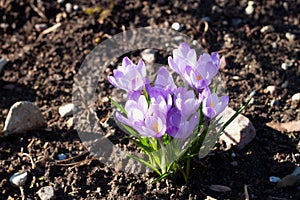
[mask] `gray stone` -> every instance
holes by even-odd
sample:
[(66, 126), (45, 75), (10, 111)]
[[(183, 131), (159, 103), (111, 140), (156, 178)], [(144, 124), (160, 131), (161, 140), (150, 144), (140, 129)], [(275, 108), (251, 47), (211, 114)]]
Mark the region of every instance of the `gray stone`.
[(41, 200), (49, 200), (54, 198), (55, 197), (54, 192), (54, 190), (52, 186), (47, 186), (40, 188), (37, 193)]
[(30, 102), (26, 101), (19, 101), (21, 102), (16, 102), (10, 109), (7, 118), (6, 118), (4, 127), (3, 132), (5, 136), (6, 136), (12, 133), (20, 133), (25, 132), (36, 129), (42, 128), (47, 126), (47, 124), (40, 110), (37, 106)]
[[(239, 148), (237, 149), (242, 149), (249, 143), (253, 140), (256, 135), (256, 131), (250, 120), (246, 117), (241, 114), (239, 114), (225, 129), (222, 135), (220, 136), (219, 141), (222, 145), (222, 143), (226, 145), (225, 149), (227, 150), (231, 148), (232, 146), (236, 146)], [(222, 121), (226, 122), (226, 121), (230, 119), (230, 118), (235, 112), (234, 110), (228, 107), (227, 107), (224, 112)]]
[(10, 180), (11, 184), (16, 187), (24, 186), (27, 180), (28, 173), (26, 172), (28, 171), (21, 171), (23, 172), (18, 172), (12, 175), (9, 180)]
[(1, 58), (0, 61), (0, 73), (1, 73), (4, 67), (7, 63), (7, 60), (5, 58)]

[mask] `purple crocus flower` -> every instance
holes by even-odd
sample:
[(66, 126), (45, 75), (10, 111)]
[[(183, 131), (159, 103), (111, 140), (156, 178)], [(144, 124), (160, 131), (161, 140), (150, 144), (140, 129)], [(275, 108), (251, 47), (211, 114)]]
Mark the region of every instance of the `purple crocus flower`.
[(197, 111), (199, 107), (201, 102), (199, 98), (197, 99), (193, 91), (182, 87), (180, 87), (174, 91), (174, 107), (169, 110), (167, 117), (167, 134), (171, 135), (172, 137), (179, 138), (185, 138), (192, 134), (193, 130), (194, 130), (198, 123), (198, 111)]
[(193, 113), (197, 112), (197, 110), (199, 107), (201, 102), (199, 98), (197, 99), (195, 96), (194, 91), (190, 90), (185, 89), (187, 88), (179, 87), (174, 93), (174, 102), (175, 106), (181, 113), (182, 117), (186, 119), (190, 117)]
[(229, 98), (228, 96), (224, 96), (218, 97), (216, 93), (214, 93), (204, 98), (203, 102), (203, 106), (202, 109), (203, 113), (208, 119), (212, 119), (213, 118), (219, 114), (224, 111), (224, 110), (228, 104)]
[(186, 138), (190, 136), (191, 135), (198, 124), (198, 112), (194, 112), (189, 118), (185, 118), (182, 116), (180, 111), (175, 107), (169, 111), (167, 119), (167, 128), (166, 133), (171, 136), (175, 138)]
[(166, 92), (167, 91), (173, 92), (177, 87), (174, 82), (173, 78), (169, 71), (168, 71), (166, 67), (161, 67), (157, 73), (156, 79), (154, 83), (155, 86), (163, 88)]
[(183, 76), (187, 65), (191, 66), (195, 66), (195, 65), (197, 61), (197, 57), (196, 53), (194, 49), (191, 49), (189, 45), (185, 43), (181, 43), (181, 44), (178, 49), (174, 49), (173, 52), (173, 58), (171, 57), (168, 58), (168, 62), (171, 69), (178, 73), (179, 75)]
[(167, 102), (164, 97), (159, 94), (149, 94), (149, 96), (153, 96), (151, 98), (150, 106), (148, 108), (148, 103), (145, 96), (140, 94), (138, 98), (136, 93), (131, 95), (127, 101), (124, 108), (127, 113), (127, 118), (120, 114), (121, 113), (116, 113), (116, 117), (120, 122), (125, 124), (135, 129), (140, 135), (150, 137), (154, 137), (158, 138), (162, 136), (166, 131), (166, 118), (168, 110)]
[(142, 89), (147, 81), (146, 76), (146, 68), (144, 63), (141, 59), (136, 66), (128, 57), (125, 57), (122, 62), (122, 66), (119, 66), (117, 70), (116, 68), (113, 72), (114, 76), (108, 76), (108, 79), (111, 84), (115, 86), (128, 92), (133, 91), (137, 91), (142, 90)]
[(200, 92), (211, 83), (212, 78), (217, 74), (220, 61), (218, 53), (214, 52), (210, 55), (206, 53), (202, 54), (197, 61), (197, 56), (195, 50), (190, 48), (187, 43), (182, 43), (178, 49), (173, 50), (173, 58), (169, 56), (168, 60), (169, 66), (183, 78), (183, 80), (196, 90), (198, 92)]

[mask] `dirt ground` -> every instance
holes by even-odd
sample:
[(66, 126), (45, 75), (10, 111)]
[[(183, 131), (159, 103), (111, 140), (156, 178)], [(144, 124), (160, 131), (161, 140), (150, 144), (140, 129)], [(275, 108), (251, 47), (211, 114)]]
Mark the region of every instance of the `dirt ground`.
[[(63, 1), (7, 0), (0, 0), (0, 55), (9, 61), (0, 74), (0, 129), (2, 129), (10, 106), (17, 101), (28, 100), (39, 106), (48, 124), (49, 129), (0, 138), (0, 199), (21, 199), (20, 189), (12, 187), (9, 181), (10, 176), (22, 169), (27, 169), (29, 176), (23, 191), (27, 199), (39, 199), (37, 192), (43, 186), (54, 186), (56, 199), (204, 199), (208, 196), (218, 199), (245, 199), (245, 186), (251, 199), (300, 199), (300, 185), (282, 188), (277, 188), (269, 180), (269, 176), (277, 176), (281, 178), (291, 173), (300, 161), (300, 150), (297, 146), (300, 137), (298, 132), (280, 132), (266, 126), (266, 122), (284, 122), (300, 120), (300, 103), (291, 101), (292, 94), (300, 92), (300, 56), (299, 1), (255, 1), (252, 13), (247, 8), (248, 2), (244, 0), (240, 1), (195, 1), (189, 0), (184, 3), (178, 0), (170, 1), (92, 1), (68, 0)], [(129, 174), (122, 172), (116, 172), (91, 157), (82, 144), (75, 130), (67, 127), (67, 118), (60, 117), (58, 111), (59, 106), (72, 101), (72, 90), (73, 80), (85, 57), (102, 41), (126, 30), (149, 26), (159, 28), (170, 28), (174, 22), (179, 22), (182, 26), (181, 32), (198, 41), (208, 52), (217, 51), (226, 58), (227, 66), (220, 71), (230, 99), (229, 106), (236, 110), (245, 102), (245, 98), (256, 89), (254, 100), (243, 114), (251, 120), (257, 132), (256, 138), (243, 150), (232, 149), (224, 152), (218, 144), (209, 155), (201, 160), (195, 159), (192, 163), (192, 169), (189, 182), (185, 183), (181, 174), (161, 183), (150, 184), (154, 177), (154, 173), (136, 174)], [(96, 106), (99, 119), (105, 118), (110, 112), (111, 106), (106, 102), (98, 102)], [(208, 187), (215, 184), (231, 187), (231, 192), (214, 192)], [(71, 159), (63, 162), (57, 160), (60, 153), (66, 153)], [(272, 95), (264, 90), (270, 85), (277, 85), (277, 89)], [(43, 33), (43, 30), (59, 23), (62, 24), (50, 33)], [(112, 136), (111, 140), (125, 142), (120, 136), (120, 131), (116, 131), (116, 135)], [(30, 153), (37, 166), (33, 169), (29, 158), (22, 153)], [(156, 53), (157, 61), (166, 60), (168, 55)], [(127, 54), (134, 60), (140, 59), (140, 53)], [(110, 91), (108, 87), (103, 93), (109, 95)], [(100, 89), (107, 88), (100, 84)]]

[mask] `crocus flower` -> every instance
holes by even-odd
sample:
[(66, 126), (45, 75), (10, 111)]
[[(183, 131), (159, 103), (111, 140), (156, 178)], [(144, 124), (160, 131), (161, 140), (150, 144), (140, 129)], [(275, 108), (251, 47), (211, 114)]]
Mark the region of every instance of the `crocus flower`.
[(198, 123), (198, 112), (195, 112), (188, 118), (183, 117), (180, 111), (175, 107), (169, 111), (167, 119), (167, 128), (166, 133), (171, 136), (175, 138), (186, 138), (190, 136), (192, 134)]
[(117, 112), (116, 117), (120, 122), (125, 124), (135, 129), (139, 134), (143, 136), (154, 137), (158, 138), (162, 136), (166, 131), (166, 118), (168, 109), (167, 104), (164, 97), (160, 95), (155, 95), (151, 94), (151, 100), (149, 108), (148, 103), (145, 96), (140, 94), (138, 98), (136, 92), (134, 95), (130, 96), (126, 103), (124, 108), (127, 113), (127, 118)]
[(180, 75), (183, 76), (187, 65), (191, 66), (195, 66), (195, 65), (197, 61), (197, 56), (195, 50), (190, 48), (188, 44), (184, 43), (182, 43), (179, 47), (178, 49), (174, 49), (173, 52), (173, 58), (171, 57), (168, 58), (168, 62), (170, 67), (176, 72)]
[(183, 80), (196, 90), (198, 92), (200, 92), (211, 83), (212, 78), (217, 74), (220, 60), (218, 53), (214, 52), (210, 55), (206, 53), (202, 54), (197, 61), (197, 56), (195, 50), (190, 48), (186, 43), (182, 43), (178, 49), (173, 50), (173, 58), (169, 56), (168, 60), (169, 66), (183, 78)]
[(146, 76), (146, 68), (144, 63), (141, 59), (136, 66), (128, 57), (125, 57), (122, 62), (122, 66), (119, 66), (117, 70), (116, 68), (113, 72), (114, 76), (108, 76), (108, 79), (111, 84), (115, 86), (128, 92), (133, 91), (137, 91), (142, 90), (144, 86), (147, 81)]
[(185, 138), (192, 134), (194, 130), (198, 123), (198, 111), (197, 111), (200, 105), (201, 101), (199, 98), (196, 98), (194, 92), (191, 90), (187, 90), (186, 88), (180, 87), (174, 91), (174, 107), (169, 110), (167, 117), (167, 134), (171, 135), (172, 137), (179, 138)]
[(214, 93), (204, 98), (203, 103), (203, 105), (202, 109), (203, 113), (208, 119), (212, 119), (213, 118), (219, 114), (224, 111), (224, 110), (228, 104), (229, 98), (228, 96), (224, 96), (218, 97), (216, 93)]
[(174, 102), (175, 106), (181, 113), (182, 117), (186, 119), (196, 112), (199, 107), (201, 102), (199, 98), (197, 99), (195, 96), (194, 91), (190, 90), (185, 89), (187, 88), (180, 87), (174, 91)]
[(175, 84), (172, 76), (167, 69), (168, 68), (162, 67), (161, 67), (157, 73), (156, 79), (154, 83), (155, 86), (163, 88), (165, 91), (169, 91), (173, 92), (177, 87)]

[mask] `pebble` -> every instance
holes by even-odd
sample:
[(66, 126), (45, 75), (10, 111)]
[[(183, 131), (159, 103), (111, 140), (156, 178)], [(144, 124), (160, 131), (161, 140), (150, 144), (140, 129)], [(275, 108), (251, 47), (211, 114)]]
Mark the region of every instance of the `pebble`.
[(300, 101), (300, 93), (297, 93), (292, 96), (292, 101)]
[(0, 63), (0, 73), (1, 73), (4, 67), (7, 63), (7, 60), (5, 58), (1, 58)]
[(201, 17), (201, 21), (205, 22), (203, 21), (207, 22), (210, 22), (211, 21), (210, 17), (203, 17), (202, 19)]
[(284, 81), (286, 82), (282, 83), (281, 88), (286, 88), (288, 86), (289, 82), (288, 81)]
[(12, 133), (23, 133), (32, 130), (46, 127), (47, 123), (44, 118), (40, 110), (37, 106), (32, 103), (28, 101), (19, 101), (21, 102), (16, 102), (10, 109), (6, 119), (3, 131), (4, 135), (6, 136)]
[(22, 172), (18, 172), (12, 175), (9, 180), (13, 186), (17, 187), (24, 186), (27, 180), (28, 173), (26, 172), (28, 171), (24, 171)]
[(39, 32), (43, 31), (48, 28), (48, 25), (44, 23), (40, 23), (42, 24), (35, 24), (35, 26), (34, 26), (37, 31)]
[(65, 9), (67, 13), (71, 13), (72, 11), (72, 7), (74, 6), (70, 3), (66, 3), (65, 8)]
[(278, 177), (274, 176), (270, 176), (269, 179), (270, 182), (273, 183), (278, 183), (281, 179)]
[(182, 28), (180, 24), (181, 23), (175, 22), (171, 25), (171, 28), (176, 31), (180, 31)]
[(174, 39), (173, 37), (174, 41), (178, 41), (176, 42), (181, 41), (183, 40), (183, 36), (175, 36)]
[(233, 18), (231, 21), (231, 22), (234, 26), (238, 26), (243, 22), (242, 19), (238, 18)]
[(285, 63), (285, 62), (281, 64), (281, 68), (284, 70), (289, 70), (287, 69), (293, 65), (293, 64), (292, 62), (288, 63)]
[(245, 9), (245, 13), (248, 15), (252, 15), (254, 11), (254, 7), (253, 4), (254, 6), (254, 1), (248, 1), (248, 4), (246, 8)]
[(272, 96), (274, 94), (277, 89), (278, 88), (274, 85), (269, 85), (268, 87), (267, 85), (266, 92), (269, 92)]
[(211, 185), (209, 188), (210, 190), (218, 192), (230, 192), (231, 190), (231, 188), (227, 186), (219, 185)]
[(285, 35), (285, 36), (290, 42), (294, 41), (295, 37), (295, 35), (291, 33), (287, 32)]
[(68, 119), (67, 122), (67, 126), (68, 128), (72, 128), (74, 125), (74, 117), (72, 117)]
[[(252, 141), (256, 135), (256, 131), (250, 120), (246, 117), (241, 114), (239, 114), (225, 129), (223, 133), (220, 137), (219, 140), (221, 144), (225, 143), (226, 147), (225, 146), (225, 150), (229, 150), (232, 146), (237, 146), (239, 150), (243, 149), (246, 145)], [(227, 107), (222, 115), (223, 115), (222, 121), (226, 122), (236, 111), (235, 111), (229, 107)]]
[(74, 6), (73, 4), (73, 9), (74, 11), (78, 11), (80, 7), (78, 6), (80, 5), (75, 4)]
[(67, 158), (67, 155), (63, 153), (59, 153), (61, 154), (58, 154), (58, 158), (59, 160), (63, 160)]
[(277, 183), (276, 187), (278, 188), (282, 188), (290, 186), (294, 186), (297, 182), (297, 176), (293, 174), (290, 174), (284, 177)]
[(275, 100), (277, 99), (273, 99), (270, 101), (270, 105), (271, 107), (278, 106), (279, 106), (279, 101)]
[(65, 0), (57, 0), (57, 3), (61, 4), (64, 3)]
[(145, 50), (141, 52), (141, 56), (143, 60), (147, 63), (154, 63), (155, 59), (155, 54), (154, 50), (150, 49), (145, 49)]
[(77, 109), (73, 103), (69, 103), (67, 104), (66, 104), (62, 106), (59, 107), (59, 113), (61, 117), (66, 117), (71, 115), (77, 111)]
[(54, 190), (52, 186), (47, 186), (40, 188), (37, 193), (41, 200), (49, 200), (54, 198)]
[(261, 34), (262, 33), (269, 33), (274, 31), (275, 30), (273, 26), (272, 25), (268, 25), (263, 27), (260, 29)]

